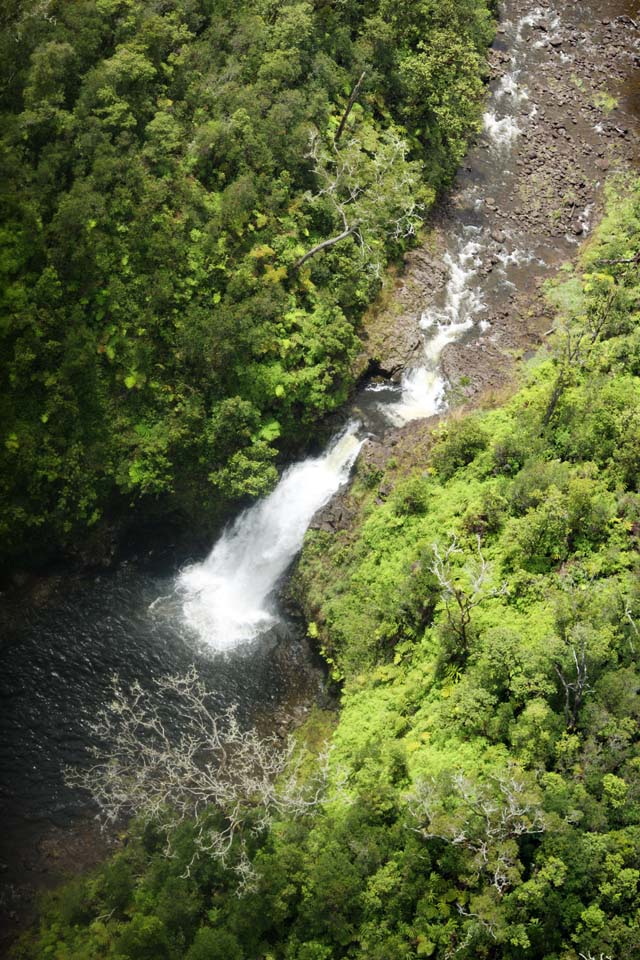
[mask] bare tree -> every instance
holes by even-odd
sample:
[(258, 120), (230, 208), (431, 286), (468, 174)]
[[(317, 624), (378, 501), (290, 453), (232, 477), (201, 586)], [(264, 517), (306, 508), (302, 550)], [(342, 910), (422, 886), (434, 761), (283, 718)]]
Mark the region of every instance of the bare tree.
[(640, 264), (640, 251), (630, 258), (610, 259), (601, 259), (594, 261), (598, 264), (613, 265), (633, 265)]
[[(567, 729), (573, 731), (578, 721), (579, 713), (586, 698), (593, 690), (591, 681), (599, 665), (607, 661), (610, 651), (607, 632), (598, 628), (597, 614), (594, 610), (593, 598), (598, 586), (593, 576), (589, 576), (585, 581), (577, 569), (564, 573), (559, 582), (560, 590), (556, 600), (555, 621), (561, 645), (553, 665), (564, 696), (564, 716)], [(624, 605), (625, 614), (629, 607), (628, 601), (621, 595), (620, 600)]]
[(342, 227), (339, 233), (315, 245), (296, 261), (296, 269), (321, 252), (353, 236), (370, 268), (378, 274), (382, 266), (380, 252), (376, 249), (382, 238), (404, 239), (414, 235), (422, 222), (423, 210), (420, 164), (410, 160), (408, 144), (392, 127), (381, 135), (366, 129), (342, 143), (338, 134), (329, 148), (317, 131), (312, 132), (307, 158), (311, 160), (319, 189), (314, 193), (307, 193), (306, 200), (312, 205), (329, 204)]
[[(624, 620), (630, 624), (632, 631), (632, 636), (640, 637), (640, 632), (633, 615), (635, 611), (629, 599), (623, 596), (621, 599), (624, 605), (623, 616)], [(635, 645), (631, 636), (629, 639), (629, 644), (631, 652), (635, 654)]]
[[(207, 853), (238, 874), (240, 891), (251, 887), (256, 878), (248, 857), (246, 843), (250, 836), (259, 836), (278, 816), (300, 817), (319, 805), (324, 795), (328, 776), (328, 754), (320, 756), (315, 776), (303, 782), (300, 772), (301, 754), (291, 736), (284, 744), (275, 737), (262, 738), (255, 729), (243, 730), (233, 708), (217, 715), (209, 707), (210, 696), (193, 667), (185, 676), (167, 676), (155, 681), (155, 696), (135, 683), (129, 691), (124, 690), (115, 676), (112, 681), (113, 699), (90, 726), (97, 742), (92, 751), (94, 762), (89, 768), (66, 770), (67, 783), (87, 790), (98, 806), (104, 823), (113, 825), (126, 816), (161, 825), (166, 833), (166, 854), (172, 855), (175, 830), (186, 821), (194, 823), (195, 853), (187, 872), (200, 854)], [(167, 708), (171, 709), (177, 732), (168, 729)]]
[(574, 730), (585, 696), (593, 690), (589, 682), (587, 658), (587, 644), (584, 640), (578, 644), (571, 644), (570, 649), (572, 665), (572, 674), (559, 663), (554, 663), (554, 668), (563, 688), (565, 699), (564, 709), (565, 723), (568, 730)]
[(420, 782), (409, 800), (410, 814), (417, 824), (414, 829), (425, 839), (437, 839), (468, 851), (477, 879), (485, 875), (499, 898), (515, 883), (520, 872), (518, 840), (524, 836), (544, 833), (546, 827), (540, 799), (536, 790), (527, 784), (522, 776), (509, 770), (484, 782), (472, 781), (461, 773), (455, 774), (449, 791), (434, 779)]
[(492, 571), (482, 552), (481, 538), (477, 536), (477, 558), (466, 563), (462, 569), (457, 569), (453, 562), (454, 555), (463, 552), (459, 546), (456, 536), (452, 533), (450, 542), (443, 553), (437, 543), (432, 544), (433, 558), (431, 569), (441, 589), (441, 599), (444, 606), (446, 621), (452, 634), (459, 643), (458, 656), (465, 660), (470, 648), (472, 614), (474, 609), (489, 598), (505, 595), (508, 585), (504, 582), (500, 588), (491, 588), (490, 583)]
[(586, 329), (574, 329), (570, 322), (563, 327), (562, 343), (558, 359), (559, 368), (545, 412), (543, 419), (543, 427), (546, 428), (552, 419), (558, 404), (565, 390), (571, 382), (571, 370), (576, 366), (581, 364), (582, 356), (583, 342), (586, 336)]

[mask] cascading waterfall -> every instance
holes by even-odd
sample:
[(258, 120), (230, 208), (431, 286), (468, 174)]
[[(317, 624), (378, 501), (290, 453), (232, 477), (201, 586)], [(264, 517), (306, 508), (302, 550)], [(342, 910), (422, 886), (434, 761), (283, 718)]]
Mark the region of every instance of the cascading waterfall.
[[(255, 638), (279, 621), (273, 591), (300, 548), (313, 515), (326, 504), (348, 478), (363, 441), (358, 439), (358, 423), (351, 423), (330, 444), (323, 456), (302, 462), (287, 469), (273, 493), (244, 512), (220, 538), (206, 560), (183, 570), (177, 580), (177, 591), (185, 620), (201, 639), (216, 650), (228, 650)], [(478, 276), (484, 249), (491, 240), (479, 226), (462, 223), (444, 260), (449, 272), (443, 303), (424, 312), (420, 323), (424, 336), (423, 363), (404, 373), (399, 400), (379, 405), (385, 420), (397, 426), (441, 412), (446, 404), (446, 382), (440, 370), (442, 351), (477, 324), (484, 330), (488, 323), (480, 317), (485, 306)], [(510, 67), (498, 83), (491, 104), (484, 116), (484, 130), (489, 149), (499, 163), (521, 133), (518, 119), (529, 94), (520, 81), (524, 27), (531, 26), (543, 15), (543, 8), (507, 27), (512, 35), (513, 58)], [(501, 251), (497, 259), (503, 265), (528, 256), (517, 250), (508, 255)], [(476, 210), (483, 201), (475, 199)]]
[(227, 650), (255, 638), (279, 620), (272, 597), (278, 581), (301, 548), (305, 533), (315, 513), (326, 504), (348, 478), (363, 441), (358, 438), (359, 423), (351, 422), (331, 443), (322, 456), (308, 459), (287, 469), (273, 492), (242, 513), (231, 527), (222, 535), (205, 561), (185, 568), (178, 577), (177, 587), (186, 621), (207, 644), (218, 650)]
[[(402, 380), (400, 399), (386, 408), (386, 416), (397, 426), (442, 412), (446, 404), (446, 382), (440, 370), (441, 355), (447, 345), (458, 340), (478, 322), (482, 330), (488, 322), (479, 318), (485, 307), (480, 286), (475, 280), (481, 263), (481, 255), (490, 238), (472, 224), (462, 225), (454, 239), (452, 251), (445, 253), (444, 261), (449, 271), (444, 308), (427, 310), (421, 318), (421, 327), (425, 334), (424, 363), (405, 372)], [(518, 117), (530, 95), (521, 83), (524, 30), (544, 17), (545, 11), (540, 8), (506, 27), (511, 35), (512, 60), (509, 68), (501, 78), (493, 94), (492, 103), (484, 114), (484, 132), (491, 152), (497, 160), (510, 150), (521, 133)], [(502, 249), (496, 258), (504, 266), (533, 259), (529, 254), (519, 250), (507, 255)], [(474, 196), (469, 198), (475, 210), (482, 206), (482, 200)]]

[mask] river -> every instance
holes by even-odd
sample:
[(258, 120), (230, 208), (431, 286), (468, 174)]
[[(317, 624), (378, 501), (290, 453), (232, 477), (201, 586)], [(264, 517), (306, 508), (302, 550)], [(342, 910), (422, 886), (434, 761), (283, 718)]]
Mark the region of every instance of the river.
[[(63, 872), (103, 852), (88, 822), (87, 799), (64, 786), (63, 766), (87, 763), (88, 723), (108, 697), (110, 676), (151, 686), (155, 677), (196, 667), (221, 708), (236, 703), (243, 722), (280, 730), (326, 697), (323, 668), (302, 627), (278, 607), (278, 590), (316, 512), (346, 483), (359, 450), (369, 434), (381, 435), (446, 410), (458, 369), (478, 370), (481, 387), (495, 363), (528, 343), (528, 333), (513, 341), (514, 311), (523, 293), (531, 290), (588, 235), (600, 200), (604, 171), (636, 156), (637, 87), (632, 82), (633, 51), (638, 51), (638, 30), (616, 16), (640, 16), (638, 3), (560, 1), (554, 5), (507, 0), (493, 52), (494, 75), (484, 117), (484, 130), (459, 176), (439, 230), (439, 285), (421, 288), (416, 323), (421, 343), (398, 383), (378, 382), (363, 386), (325, 452), (285, 469), (276, 491), (237, 517), (204, 559), (147, 550), (105, 573), (43, 578), (36, 589), (12, 590), (0, 604), (0, 727), (2, 903), (9, 915), (8, 929), (21, 920), (35, 888), (55, 882)], [(593, 104), (593, 90), (606, 81), (621, 101), (612, 117)], [(572, 190), (573, 201), (554, 215), (555, 189)], [(72, 839), (87, 835), (77, 852)]]

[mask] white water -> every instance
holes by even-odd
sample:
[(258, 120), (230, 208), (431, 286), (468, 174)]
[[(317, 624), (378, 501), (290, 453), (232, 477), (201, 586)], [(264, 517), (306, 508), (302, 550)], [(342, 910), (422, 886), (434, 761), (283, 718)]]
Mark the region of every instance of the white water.
[(486, 132), (494, 148), (498, 150), (509, 150), (521, 132), (519, 125), (513, 116), (509, 115), (499, 119), (494, 111), (486, 111), (483, 116), (484, 126)]
[(222, 535), (205, 561), (188, 567), (179, 574), (177, 585), (186, 621), (208, 645), (217, 650), (226, 650), (253, 639), (278, 621), (273, 595), (277, 583), (301, 547), (305, 533), (315, 513), (326, 504), (348, 478), (363, 441), (357, 438), (358, 423), (351, 423), (331, 444), (321, 457), (308, 459), (287, 469), (273, 492), (242, 513), (228, 531)]
[[(384, 408), (384, 413), (393, 424), (399, 426), (416, 419), (432, 416), (445, 409), (447, 383), (440, 369), (441, 354), (447, 345), (458, 340), (476, 324), (484, 331), (490, 325), (481, 315), (485, 308), (478, 276), (483, 250), (492, 245), (490, 236), (481, 236), (477, 228), (463, 225), (454, 240), (452, 251), (445, 255), (444, 261), (449, 270), (444, 307), (427, 311), (422, 315), (421, 326), (425, 334), (424, 361), (420, 366), (407, 371), (402, 379), (400, 400)], [(520, 121), (525, 123), (535, 116), (536, 108), (527, 109), (528, 89), (522, 82), (523, 70), (522, 59), (526, 49), (525, 30), (532, 27), (544, 17), (554, 30), (559, 21), (556, 15), (540, 7), (515, 22), (506, 22), (505, 27), (511, 41), (512, 58), (508, 69), (500, 79), (494, 91), (491, 104), (484, 113), (483, 124), (487, 145), (499, 168), (505, 166), (509, 152), (522, 132)], [(509, 264), (518, 265), (535, 259), (531, 254), (517, 248), (507, 252), (502, 248), (492, 252), (504, 270)], [(477, 186), (472, 186), (467, 198), (472, 209), (481, 210), (484, 200), (477, 195)]]
[(415, 419), (431, 416), (442, 410), (445, 404), (446, 382), (440, 371), (440, 358), (445, 347), (458, 339), (473, 326), (475, 319), (484, 307), (479, 288), (473, 284), (480, 262), (478, 254), (482, 248), (476, 239), (465, 239), (468, 234), (474, 235), (479, 231), (472, 226), (463, 229), (463, 238), (456, 252), (445, 254), (444, 261), (450, 273), (446, 288), (444, 305), (441, 309), (433, 308), (423, 314), (420, 326), (425, 333), (424, 365), (407, 371), (402, 380), (402, 395), (399, 401), (384, 408), (384, 412), (395, 425), (401, 425)]
[[(185, 620), (208, 645), (224, 651), (255, 638), (279, 620), (274, 598), (276, 585), (301, 547), (305, 533), (312, 518), (348, 478), (363, 441), (357, 440), (357, 425), (352, 424), (331, 443), (323, 456), (289, 467), (272, 494), (243, 513), (215, 545), (207, 560), (184, 569), (176, 584)], [(477, 323), (483, 331), (490, 324), (480, 316), (485, 308), (479, 277), (483, 250), (492, 245), (490, 237), (477, 227), (461, 225), (444, 260), (449, 272), (442, 305), (426, 310), (420, 321), (424, 336), (423, 364), (404, 373), (399, 401), (379, 406), (387, 420), (396, 425), (436, 414), (445, 408), (447, 383), (440, 370), (442, 352), (447, 345), (459, 339)], [(528, 99), (528, 90), (520, 83), (523, 31), (549, 12), (542, 9), (509, 25), (513, 54), (511, 65), (496, 87), (492, 104), (484, 115), (484, 131), (492, 156), (500, 167), (522, 131), (518, 120), (528, 121), (523, 106)], [(502, 266), (528, 258), (525, 252), (515, 249), (509, 255), (502, 249), (497, 257)]]

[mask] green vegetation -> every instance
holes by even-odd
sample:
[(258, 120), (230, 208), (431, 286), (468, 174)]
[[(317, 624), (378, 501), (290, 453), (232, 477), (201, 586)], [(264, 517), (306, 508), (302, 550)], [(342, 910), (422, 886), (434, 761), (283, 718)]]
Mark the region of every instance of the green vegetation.
[[(414, 957), (517, 960), (575, 960), (585, 957), (640, 955), (638, 848), (640, 841), (640, 673), (640, 591), (638, 587), (640, 371), (640, 186), (611, 199), (610, 212), (576, 273), (568, 271), (552, 291), (559, 322), (552, 351), (532, 363), (520, 391), (500, 408), (448, 420), (436, 434), (429, 464), (400, 480), (395, 460), (374, 484), (361, 479), (352, 491), (360, 522), (350, 532), (309, 534), (298, 576), (312, 626), (344, 682), (342, 712), (332, 736), (335, 790), (322, 809), (295, 821), (285, 819), (254, 839), (251, 854), (260, 878), (256, 890), (237, 896), (231, 875), (203, 856), (188, 869), (195, 841), (185, 825), (169, 861), (152, 826), (92, 879), (76, 882), (54, 896), (44, 911), (41, 930), (18, 948), (19, 960), (261, 958), (265, 960), (407, 960)], [(394, 487), (383, 504), (376, 495), (381, 485)], [(318, 742), (322, 716), (314, 719), (313, 737)]]
[[(437, 191), (450, 180), (477, 125), (483, 89), (484, 50), (493, 30), (486, 0), (251, 0), (9, 0), (0, 16), (0, 190), (1, 356), (0, 409), (0, 560), (34, 558), (81, 540), (104, 517), (119, 517), (135, 505), (137, 516), (177, 512), (188, 521), (218, 520), (228, 501), (264, 493), (275, 482), (278, 443), (300, 443), (312, 422), (345, 401), (361, 313), (379, 289), (382, 266), (410, 243)], [(320, 243), (342, 238), (305, 260)]]

